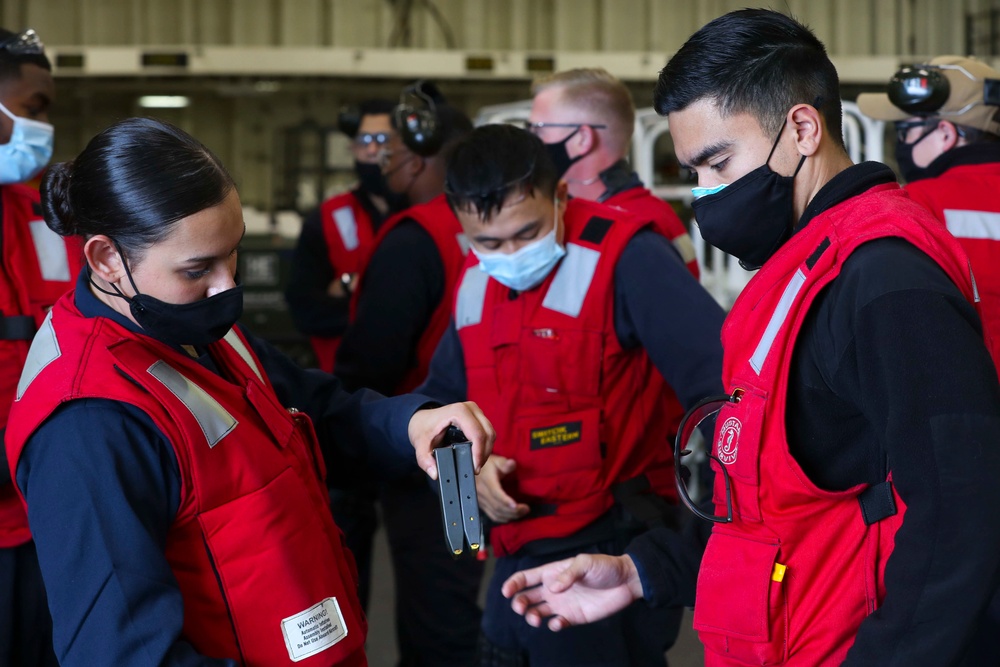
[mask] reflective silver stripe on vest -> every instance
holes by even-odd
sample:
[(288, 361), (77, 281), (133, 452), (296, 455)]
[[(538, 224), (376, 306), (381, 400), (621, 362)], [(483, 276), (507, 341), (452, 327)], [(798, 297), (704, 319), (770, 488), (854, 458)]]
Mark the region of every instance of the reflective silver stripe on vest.
[(470, 242), (467, 237), (465, 233), (456, 234), (456, 241), (459, 246), (463, 256), (467, 256), (470, 250)]
[(542, 307), (577, 318), (582, 308), (585, 298), (595, 274), (600, 255), (599, 251), (571, 243), (566, 246), (566, 256), (562, 261), (543, 301)]
[(1000, 240), (1000, 213), (980, 211), (945, 209), (944, 212), (947, 229), (957, 238)]
[(52, 323), (52, 315), (50, 311), (36, 333), (30, 347), (17, 387), (15, 400), (20, 400), (28, 387), (44, 368), (61, 356), (61, 352)]
[(229, 344), (250, 367), (261, 381), (263, 381), (262, 371), (257, 366), (250, 351), (246, 347), (243, 342), (239, 337), (234, 329), (230, 329), (228, 333), (224, 336), (223, 340)]
[(160, 382), (183, 403), (195, 418), (204, 434), (210, 448), (214, 448), (224, 437), (236, 427), (238, 421), (203, 389), (187, 378), (164, 361), (160, 360), (148, 368), (149, 373)]
[(459, 288), (456, 304), (455, 321), (456, 330), (481, 323), (487, 286), (489, 281), (489, 276), (478, 266), (474, 266), (466, 270)]
[(672, 240), (673, 245), (676, 248), (685, 264), (687, 264), (695, 260), (697, 256), (692, 240), (689, 234), (685, 233), (678, 236)]
[(751, 365), (758, 375), (774, 342), (778, 332), (784, 323), (797, 296), (806, 281), (806, 276), (800, 268), (795, 273), (786, 287), (770, 319), (763, 335), (750, 360)]
[(353, 209), (349, 206), (339, 208), (335, 209), (332, 213), (335, 225), (341, 238), (343, 244), (346, 250), (351, 251), (355, 250), (359, 245), (358, 227)]
[(31, 234), (43, 280), (50, 281), (70, 281), (70, 270), (66, 246), (63, 238), (48, 228), (44, 220), (33, 220), (29, 224)]

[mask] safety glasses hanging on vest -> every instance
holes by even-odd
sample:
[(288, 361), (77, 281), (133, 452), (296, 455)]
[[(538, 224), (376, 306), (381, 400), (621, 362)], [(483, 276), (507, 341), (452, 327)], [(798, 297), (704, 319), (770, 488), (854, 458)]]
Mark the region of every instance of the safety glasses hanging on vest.
[(707, 514), (700, 509), (688, 493), (686, 481), (693, 473), (682, 463), (683, 457), (691, 454), (688, 444), (700, 424), (717, 413), (727, 405), (736, 405), (741, 398), (737, 391), (732, 395), (720, 395), (708, 397), (700, 401), (686, 413), (680, 423), (674, 444), (674, 463), (675, 479), (680, 499), (687, 508), (698, 517), (704, 520), (716, 523), (730, 523), (733, 519), (732, 495), (730, 478), (725, 466), (714, 453), (714, 446), (710, 443), (706, 448), (708, 458), (718, 463), (724, 479), (726, 495), (725, 501), (727, 512), (725, 516)]

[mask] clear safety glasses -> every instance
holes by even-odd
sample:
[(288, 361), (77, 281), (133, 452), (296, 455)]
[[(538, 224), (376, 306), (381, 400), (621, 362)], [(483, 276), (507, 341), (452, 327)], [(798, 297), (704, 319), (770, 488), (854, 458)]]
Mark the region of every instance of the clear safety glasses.
[(685, 414), (679, 426), (674, 445), (674, 466), (676, 483), (680, 499), (689, 510), (701, 519), (716, 523), (730, 523), (733, 519), (731, 483), (727, 469), (714, 454), (714, 450), (710, 444), (707, 448), (707, 456), (718, 463), (724, 478), (726, 497), (726, 515), (720, 516), (704, 513), (696, 504), (689, 494), (686, 481), (693, 473), (683, 463), (683, 457), (691, 454), (688, 444), (700, 424), (717, 413), (725, 406), (739, 403), (742, 392), (738, 390), (731, 395), (720, 395), (708, 397), (700, 401)]

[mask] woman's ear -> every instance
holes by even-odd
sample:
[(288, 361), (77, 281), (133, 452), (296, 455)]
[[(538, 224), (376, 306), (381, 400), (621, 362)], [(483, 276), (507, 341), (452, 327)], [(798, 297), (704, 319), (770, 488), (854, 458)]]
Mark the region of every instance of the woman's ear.
[(95, 235), (86, 241), (84, 248), (84, 255), (91, 272), (106, 282), (113, 284), (121, 280), (124, 276), (124, 266), (122, 258), (113, 241), (107, 235)]

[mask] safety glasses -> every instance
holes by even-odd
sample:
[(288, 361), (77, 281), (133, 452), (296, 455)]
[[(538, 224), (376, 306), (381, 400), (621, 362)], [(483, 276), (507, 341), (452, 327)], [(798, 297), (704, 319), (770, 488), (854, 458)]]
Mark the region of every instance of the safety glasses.
[(596, 129), (605, 129), (608, 127), (604, 124), (584, 123), (559, 123), (523, 121), (523, 128), (536, 135), (546, 128), (571, 128), (590, 127)]
[(717, 462), (724, 478), (727, 514), (723, 516), (708, 514), (699, 509), (689, 494), (686, 481), (693, 474), (683, 463), (683, 457), (691, 454), (688, 444), (700, 424), (720, 411), (724, 406), (738, 404), (742, 394), (742, 390), (735, 390), (732, 395), (720, 395), (708, 397), (700, 401), (687, 412), (682, 419), (675, 439), (674, 450), (674, 466), (676, 483), (680, 499), (689, 510), (701, 519), (716, 523), (731, 523), (733, 518), (731, 483), (727, 468), (714, 454), (714, 449), (709, 446), (707, 455), (710, 459)]

